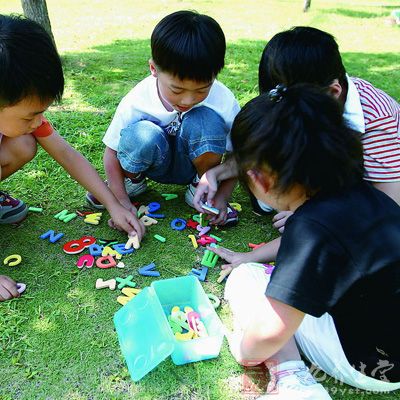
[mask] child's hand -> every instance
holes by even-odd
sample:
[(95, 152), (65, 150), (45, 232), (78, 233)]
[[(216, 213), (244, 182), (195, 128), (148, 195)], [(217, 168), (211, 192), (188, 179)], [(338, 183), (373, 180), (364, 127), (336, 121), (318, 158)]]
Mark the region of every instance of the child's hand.
[(117, 205), (109, 210), (111, 218), (109, 221), (109, 225), (114, 228), (125, 231), (129, 236), (133, 236), (137, 234), (139, 238), (140, 242), (145, 232), (145, 228), (142, 222), (137, 219), (136, 214), (136, 208), (132, 206), (128, 209), (121, 205)]
[[(222, 225), (225, 223), (227, 216), (227, 199), (224, 192), (220, 191), (217, 191), (213, 201), (213, 207), (217, 208), (220, 211), (218, 215), (216, 215), (212, 214), (212, 218), (210, 218), (210, 223), (213, 225)], [(204, 209), (203, 212), (205, 212)]]
[(218, 189), (218, 184), (216, 170), (214, 167), (203, 174), (197, 186), (193, 201), (193, 204), (197, 211), (202, 212), (203, 214), (204, 210), (201, 206), (200, 202), (204, 201), (208, 203), (208, 204), (212, 204), (215, 195)]
[(20, 295), (17, 290), (17, 285), (15, 281), (8, 277), (3, 275), (0, 275), (0, 301), (8, 300), (17, 297), (21, 296)]
[(222, 269), (225, 269), (229, 267), (234, 268), (235, 268), (241, 264), (246, 263), (251, 261), (248, 258), (250, 253), (251, 256), (251, 252), (245, 253), (235, 252), (231, 250), (227, 249), (223, 247), (207, 247), (207, 249), (218, 255), (223, 259), (229, 263), (221, 266)]
[(291, 211), (282, 211), (275, 215), (272, 220), (273, 222), (273, 226), (281, 233), (283, 233), (287, 219), (294, 213)]

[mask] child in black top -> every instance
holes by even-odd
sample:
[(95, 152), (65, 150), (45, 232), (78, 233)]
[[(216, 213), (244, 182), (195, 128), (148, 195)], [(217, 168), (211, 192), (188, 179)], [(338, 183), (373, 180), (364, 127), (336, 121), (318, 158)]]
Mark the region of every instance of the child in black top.
[(243, 264), (233, 271), (226, 284), (225, 295), (230, 304), (237, 327), (229, 339), (231, 353), (242, 364), (267, 362), (273, 379), (267, 392), (275, 392), (273, 399), (329, 399), (329, 395), (320, 384), (316, 383), (302, 361), (293, 339), (294, 335), (304, 355), (318, 367), (330, 375), (350, 385), (367, 390), (388, 391), (400, 389), (400, 353), (398, 344), (399, 326), (395, 321), (400, 305), (400, 208), (390, 197), (363, 181), (362, 152), (361, 144), (355, 133), (344, 124), (339, 104), (331, 97), (310, 86), (298, 85), (288, 88), (281, 86), (250, 101), (236, 117), (232, 130), (232, 139), (234, 154), (240, 173), (256, 197), (279, 210), (290, 210), (294, 215), (287, 221), (274, 271), (268, 276), (260, 264)]

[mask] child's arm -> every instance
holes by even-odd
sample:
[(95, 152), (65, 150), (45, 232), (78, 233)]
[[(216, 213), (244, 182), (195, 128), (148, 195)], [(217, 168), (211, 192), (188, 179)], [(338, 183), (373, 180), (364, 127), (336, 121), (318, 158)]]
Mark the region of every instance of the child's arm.
[(124, 176), (123, 171), (117, 157), (117, 152), (107, 146), (106, 147), (103, 159), (106, 174), (108, 179), (108, 184), (110, 189), (121, 204), (128, 208), (131, 204), (131, 202), (126, 191), (124, 183)]
[(260, 297), (256, 304), (252, 304), (252, 308), (257, 310), (257, 319), (253, 321), (247, 326), (243, 332), (234, 332), (226, 336), (228, 340), (231, 352), (237, 362), (243, 365), (251, 365), (258, 364), (270, 358), (285, 346), (285, 345), (294, 334), (300, 325), (303, 319), (305, 314), (295, 308), (268, 297)]
[(372, 182), (373, 186), (380, 190), (386, 194), (390, 197), (399, 205), (400, 205), (400, 182)]
[(37, 138), (38, 141), (47, 152), (75, 179), (87, 190), (93, 194), (109, 211), (113, 222), (115, 226), (124, 230), (129, 234), (133, 234), (137, 233), (140, 240), (144, 233), (144, 226), (136, 217), (132, 210), (128, 210), (121, 205), (113, 194), (102, 180), (96, 171), (86, 158), (70, 146), (57, 132), (53, 132), (50, 136)]
[(15, 281), (8, 277), (3, 275), (0, 275), (0, 301), (8, 300), (17, 297), (21, 296), (20, 295), (17, 290), (17, 285)]
[(222, 266), (222, 268), (230, 267), (234, 268), (241, 264), (251, 262), (258, 262), (262, 263), (275, 261), (278, 250), (280, 245), (281, 240), (280, 236), (264, 245), (255, 249), (251, 251), (242, 253), (233, 251), (222, 247), (208, 247), (208, 249), (218, 255), (228, 263)]

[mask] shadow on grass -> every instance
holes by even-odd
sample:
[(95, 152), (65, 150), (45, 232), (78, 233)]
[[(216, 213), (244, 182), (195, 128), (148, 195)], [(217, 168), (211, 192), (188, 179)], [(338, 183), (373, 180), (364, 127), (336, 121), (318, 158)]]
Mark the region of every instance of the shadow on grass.
[[(78, 53), (66, 53), (63, 58), (67, 84), (72, 92), (72, 97), (64, 100), (65, 105), (70, 101), (81, 102), (83, 106), (94, 107), (94, 111), (103, 113), (110, 119), (122, 97), (141, 80), (148, 75), (148, 61), (150, 57), (150, 48), (148, 40), (118, 40), (109, 45), (97, 46), (88, 52)], [(258, 94), (258, 83), (257, 79), (259, 59), (266, 42), (259, 40), (241, 40), (234, 43), (228, 43), (226, 66), (218, 78), (231, 89), (242, 104)], [(400, 81), (400, 72), (397, 68), (399, 53), (342, 53), (346, 68), (351, 75), (358, 76), (371, 81), (374, 85), (387, 91), (395, 98), (400, 98), (400, 88), (392, 86), (392, 82)]]
[(390, 16), (391, 10), (395, 9), (400, 8), (400, 3), (396, 6), (379, 6), (379, 9), (376, 11), (368, 11), (349, 9), (339, 8), (335, 8), (331, 9), (321, 10), (322, 13), (335, 14), (347, 17), (354, 18), (366, 19), (375, 18), (386, 17)]

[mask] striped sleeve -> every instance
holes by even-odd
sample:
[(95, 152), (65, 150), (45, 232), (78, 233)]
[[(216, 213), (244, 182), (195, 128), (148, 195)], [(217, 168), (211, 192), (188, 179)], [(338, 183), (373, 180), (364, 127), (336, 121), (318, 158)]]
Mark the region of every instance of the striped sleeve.
[(366, 174), (364, 179), (377, 182), (389, 182), (400, 181), (400, 105), (393, 99), (384, 92), (374, 87), (369, 83), (360, 79), (353, 79), (359, 93), (364, 116), (365, 126), (365, 133), (361, 135), (364, 151), (364, 163)]

